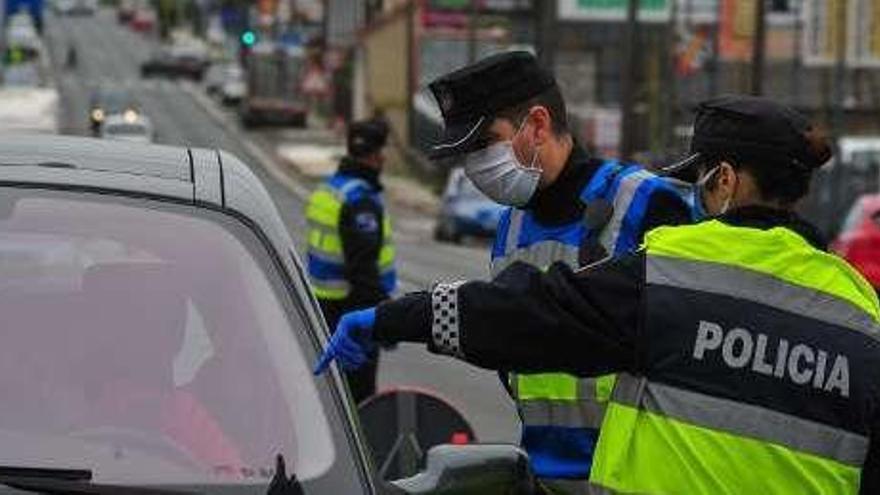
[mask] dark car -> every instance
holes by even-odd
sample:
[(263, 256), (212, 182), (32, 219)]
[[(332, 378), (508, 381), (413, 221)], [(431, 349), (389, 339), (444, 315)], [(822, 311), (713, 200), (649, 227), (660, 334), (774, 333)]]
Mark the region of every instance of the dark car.
[(136, 8), (137, 8), (135, 4), (132, 0), (121, 0), (118, 5), (116, 10), (117, 18), (118, 23), (123, 24), (127, 24), (133, 19)]
[(166, 47), (155, 54), (141, 65), (141, 75), (145, 78), (156, 77), (185, 78), (197, 81), (201, 81), (210, 63), (203, 47), (196, 45), (177, 45)]
[(310, 370), (328, 335), (288, 234), (265, 188), (247, 167), (226, 152), (101, 141), (89, 138), (0, 136), (0, 311), (3, 315), (0, 380), (4, 406), (0, 410), (0, 493), (42, 492), (59, 493), (157, 493), (267, 493), (273, 478), (278, 487), (279, 460), (293, 479), (284, 493), (324, 494), (395, 493), (528, 493), (534, 486), (522, 453), (512, 446), (438, 446), (428, 452), (426, 471), (390, 484), (377, 480), (355, 412), (337, 369), (317, 379)]
[(876, 194), (862, 196), (856, 200), (846, 217), (840, 232), (832, 247), (839, 254), (857, 268), (876, 289), (880, 289), (880, 195)]
[(127, 112), (131, 113), (140, 114), (139, 106), (133, 95), (128, 91), (123, 89), (102, 87), (97, 89), (91, 94), (88, 118), (92, 134), (96, 136), (100, 134), (101, 127), (108, 117), (115, 115), (123, 115)]
[(496, 203), (481, 193), (467, 177), (461, 168), (455, 168), (450, 174), (441, 202), (441, 207), (434, 233), (435, 240), (459, 243), (463, 237), (468, 236), (483, 238), (491, 238), (495, 235), (500, 217), (504, 210), (503, 206)]

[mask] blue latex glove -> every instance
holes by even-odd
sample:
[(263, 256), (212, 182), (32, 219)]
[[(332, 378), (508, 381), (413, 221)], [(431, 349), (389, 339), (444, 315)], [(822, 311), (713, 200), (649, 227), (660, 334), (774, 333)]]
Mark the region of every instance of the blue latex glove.
[(344, 370), (349, 371), (357, 369), (364, 365), (376, 346), (372, 339), (372, 335), (376, 312), (375, 307), (348, 313), (342, 316), (330, 341), (317, 363), (314, 370), (315, 376), (324, 373), (335, 358)]

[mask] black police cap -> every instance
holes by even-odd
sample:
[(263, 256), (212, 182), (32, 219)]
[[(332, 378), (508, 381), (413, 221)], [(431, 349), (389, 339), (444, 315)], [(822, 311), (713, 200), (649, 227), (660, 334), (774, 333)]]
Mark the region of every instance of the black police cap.
[(551, 74), (540, 67), (535, 57), (527, 51), (512, 51), (490, 56), (476, 63), (443, 76), (432, 82), (429, 86), (441, 110), (445, 126), (443, 140), (432, 149), (431, 158), (443, 158), (469, 152), (478, 148), (481, 134), (492, 123), (493, 117), (497, 112), (522, 103), (557, 85)]
[(729, 153), (755, 160), (755, 165), (766, 164), (776, 166), (784, 164), (807, 171), (820, 167), (831, 158), (830, 148), (826, 146), (817, 146), (808, 138), (817, 130), (806, 117), (793, 109), (767, 98), (741, 95), (728, 95), (704, 101), (698, 105), (691, 145), (691, 155), (680, 162), (664, 169), (665, 173), (675, 173), (702, 162), (701, 158), (710, 155)]
[(353, 156), (364, 156), (378, 151), (385, 146), (389, 132), (389, 127), (387, 123), (384, 119), (376, 118), (353, 122), (349, 125), (347, 135), (347, 145), (348, 153)]

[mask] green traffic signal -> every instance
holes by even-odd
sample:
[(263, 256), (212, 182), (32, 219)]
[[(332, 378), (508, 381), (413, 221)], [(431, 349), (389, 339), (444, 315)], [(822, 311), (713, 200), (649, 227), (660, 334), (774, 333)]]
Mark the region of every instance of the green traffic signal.
[(255, 44), (257, 40), (257, 36), (256, 36), (255, 32), (249, 30), (242, 33), (240, 38), (242, 43), (246, 46), (251, 46)]

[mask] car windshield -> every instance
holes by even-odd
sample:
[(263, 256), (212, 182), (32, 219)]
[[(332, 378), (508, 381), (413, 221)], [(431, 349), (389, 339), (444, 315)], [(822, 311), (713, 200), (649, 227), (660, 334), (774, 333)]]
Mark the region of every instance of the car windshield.
[(184, 207), (86, 196), (0, 191), (0, 312), (3, 316), (3, 344), (0, 348), (0, 465), (92, 469), (95, 482), (126, 484), (266, 484), (271, 477), (276, 454), (284, 454), (288, 467), (305, 481), (330, 470), (335, 454), (329, 425), (306, 359), (294, 334), (306, 331), (289, 302), (266, 251), (249, 230), (225, 216)]
[(842, 224), (840, 232), (843, 233), (849, 233), (857, 229), (862, 220), (864, 213), (865, 200), (859, 199), (853, 205), (847, 214)]
[(96, 99), (97, 101), (97, 105), (104, 109), (106, 113), (112, 114), (115, 113), (121, 113), (125, 110), (134, 107), (131, 95), (123, 91), (111, 91), (102, 92)]
[(458, 187), (457, 196), (463, 199), (473, 200), (492, 201), (478, 190), (474, 184), (462, 173), (458, 178)]

